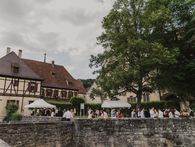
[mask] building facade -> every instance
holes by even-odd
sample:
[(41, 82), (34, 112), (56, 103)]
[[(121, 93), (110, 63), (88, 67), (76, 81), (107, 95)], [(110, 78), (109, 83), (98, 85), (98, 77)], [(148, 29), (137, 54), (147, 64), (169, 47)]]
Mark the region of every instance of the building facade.
[[(85, 98), (87, 103), (100, 103), (102, 102), (100, 97), (96, 96), (95, 95), (92, 99), (91, 95), (93, 87), (95, 89), (97, 89), (98, 88), (95, 82), (94, 82), (87, 92)], [(151, 93), (147, 92), (149, 93), (144, 93), (142, 97), (142, 102), (158, 101), (160, 101), (160, 95), (158, 91), (155, 91)], [(116, 96), (118, 99), (123, 101), (132, 103), (136, 102), (136, 95), (134, 93), (128, 92), (126, 93), (121, 93), (121, 94)]]
[(60, 65), (56, 65), (54, 62), (50, 63), (43, 62), (32, 60), (22, 58), (22, 50), (20, 50), (17, 56), (15, 52), (9, 52), (12, 50), (9, 48), (7, 48), (7, 54), (0, 59), (0, 120), (6, 115), (6, 106), (10, 103), (16, 103), (19, 107), (18, 111), (23, 113), (25, 115), (29, 115), (30, 111), (23, 107), (31, 103), (38, 98), (57, 100), (64, 101), (69, 101), (71, 97), (76, 96), (85, 96), (85, 89), (81, 81), (74, 79), (70, 74), (64, 67)]

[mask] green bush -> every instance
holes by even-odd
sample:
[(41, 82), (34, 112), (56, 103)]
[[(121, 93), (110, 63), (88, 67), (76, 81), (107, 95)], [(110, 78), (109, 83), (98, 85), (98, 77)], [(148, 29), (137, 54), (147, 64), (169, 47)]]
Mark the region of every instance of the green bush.
[(11, 115), (11, 121), (20, 121), (22, 119), (22, 115), (20, 113), (16, 112), (12, 114)]
[(6, 107), (6, 111), (7, 115), (11, 115), (13, 113), (17, 112), (18, 108), (19, 108), (17, 104), (13, 103), (9, 103)]
[(6, 108), (6, 114), (7, 114), (5, 118), (4, 117), (4, 121), (20, 121), (22, 119), (22, 115), (17, 112), (18, 108), (18, 105), (14, 103), (9, 103)]
[(84, 98), (80, 97), (73, 97), (70, 99), (70, 103), (74, 106), (72, 107), (76, 108), (76, 115), (79, 115), (80, 109), (80, 105), (81, 103), (85, 103), (85, 102)]
[(59, 110), (59, 108), (63, 110), (66, 109), (73, 109), (74, 108), (72, 104), (70, 102), (56, 101), (46, 101), (49, 103), (53, 105), (55, 105)]
[(94, 110), (98, 110), (102, 109), (101, 106), (101, 104), (96, 104), (86, 103), (85, 106), (86, 109), (90, 108), (90, 109)]

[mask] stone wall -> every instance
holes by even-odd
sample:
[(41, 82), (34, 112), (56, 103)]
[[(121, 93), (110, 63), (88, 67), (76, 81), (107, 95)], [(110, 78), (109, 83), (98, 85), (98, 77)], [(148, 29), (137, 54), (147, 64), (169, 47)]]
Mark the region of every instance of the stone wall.
[(76, 131), (74, 137), (75, 141), (78, 146), (91, 147), (171, 147), (176, 146), (174, 147), (184, 146), (195, 147), (195, 119), (134, 119), (112, 120), (93, 120), (95, 121), (87, 120), (83, 120), (75, 120), (75, 125)]
[(102, 119), (96, 119), (92, 120), (88, 119), (75, 119), (74, 122), (61, 122), (39, 123), (31, 123), (9, 124), (0, 124), (0, 138), (12, 146), (37, 147), (170, 147), (174, 146), (177, 147), (181, 146), (182, 147), (186, 146), (193, 147), (195, 146), (195, 118), (191, 119), (119, 119), (121, 120), (109, 119), (106, 120)]
[(30, 123), (10, 124), (0, 124), (0, 138), (10, 145), (16, 147), (59, 147), (62, 145), (66, 147), (72, 147), (73, 139), (74, 126), (73, 123), (69, 122), (63, 122), (55, 123), (51, 122), (53, 123)]

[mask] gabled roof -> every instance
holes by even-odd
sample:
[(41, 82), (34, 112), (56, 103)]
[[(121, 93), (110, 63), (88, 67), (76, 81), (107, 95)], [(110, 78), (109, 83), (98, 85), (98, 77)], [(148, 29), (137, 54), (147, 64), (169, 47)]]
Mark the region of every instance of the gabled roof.
[(86, 90), (81, 80), (75, 80), (75, 85), (78, 87), (80, 95), (81, 94), (86, 94)]
[(49, 63), (38, 61), (31, 60), (27, 59), (22, 59), (30, 68), (42, 78), (44, 79), (42, 85), (42, 86), (46, 87), (59, 88), (68, 89), (79, 90), (75, 82), (75, 80), (70, 74), (63, 66), (54, 64), (55, 65), (53, 65)]
[[(38, 80), (42, 80), (42, 78), (34, 72), (17, 56), (14, 52), (12, 52), (8, 54), (0, 59), (0, 75), (3, 76), (15, 77), (20, 78), (24, 78)], [(17, 64), (19, 68), (19, 72), (17, 73), (13, 73), (12, 66)]]

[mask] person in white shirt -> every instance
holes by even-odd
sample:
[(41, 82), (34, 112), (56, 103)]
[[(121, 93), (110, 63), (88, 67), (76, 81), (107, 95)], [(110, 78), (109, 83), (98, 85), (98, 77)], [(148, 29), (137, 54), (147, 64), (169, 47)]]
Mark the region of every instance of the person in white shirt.
[(68, 110), (64, 113), (63, 118), (64, 116), (65, 120), (70, 121), (73, 117), (72, 112), (71, 114), (70, 110)]
[(158, 111), (158, 118), (163, 118), (163, 113), (159, 108)]
[(155, 118), (156, 115), (154, 111), (154, 107), (150, 109), (150, 116), (151, 118)]
[(143, 108), (140, 113), (140, 117), (143, 118), (145, 118), (144, 109), (145, 108)]
[(136, 118), (136, 112), (134, 108), (131, 113), (131, 118)]
[(104, 119), (108, 118), (108, 115), (106, 111), (103, 111), (103, 118), (106, 118)]
[(173, 112), (170, 110), (169, 115), (168, 113), (169, 117), (170, 118), (174, 118)]
[(174, 116), (175, 118), (179, 118), (180, 116), (180, 112), (176, 109), (174, 109)]

